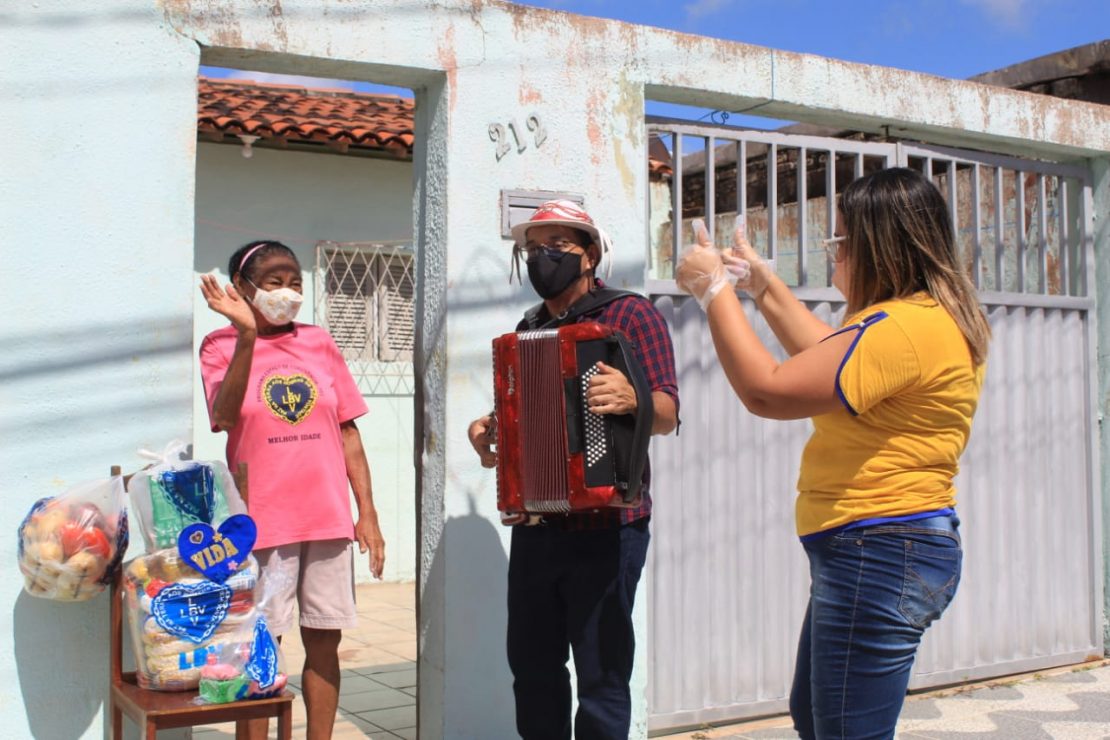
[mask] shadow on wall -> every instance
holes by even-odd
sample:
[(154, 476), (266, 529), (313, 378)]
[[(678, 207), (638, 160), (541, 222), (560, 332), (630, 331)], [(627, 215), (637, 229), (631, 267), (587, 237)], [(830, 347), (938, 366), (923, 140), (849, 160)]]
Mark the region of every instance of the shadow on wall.
[[(17, 320), (0, 329), (0, 342), (6, 350), (0, 361), (0, 383), (16, 405), (8, 418), (18, 420), (18, 432), (3, 433), (2, 453), (11, 463), (0, 468), (0, 489), (8, 493), (7, 507), (0, 515), (2, 530), (12, 534), (34, 501), (43, 496), (59, 494), (74, 483), (103, 477), (112, 463), (135, 466), (135, 449), (162, 444), (188, 428), (190, 393), (186, 383), (190, 366), (192, 316), (154, 307), (125, 319), (96, 321), (71, 311), (66, 326), (46, 325), (36, 331)], [(30, 596), (21, 590), (22, 580), (13, 555), (0, 560), (0, 573), (10, 605), (10, 634), (0, 635), (0, 674), (6, 682), (0, 696), (0, 737), (33, 737), (48, 740), (70, 740), (96, 733), (105, 720), (109, 681), (108, 598), (106, 593), (84, 603), (59, 603)]]
[(450, 605), (445, 624), (439, 624), (444, 610), (436, 610), (428, 632), (445, 634), (445, 665), (451, 668), (446, 674), (445, 695), (445, 715), (452, 718), (450, 727), (445, 728), (444, 737), (475, 738), (507, 738), (516, 736), (511, 674), (506, 657), (507, 598), (506, 594), (508, 561), (497, 527), (475, 510), (475, 497), (481, 493), (469, 491), (470, 514), (447, 520), (431, 569), (428, 583), (446, 583), (446, 603)]
[(70, 740), (82, 736), (107, 704), (109, 680), (108, 603), (106, 593), (84, 603), (64, 604), (36, 598), (21, 590), (13, 611), (13, 631), (16, 667), (28, 726), (33, 737), (45, 740)]

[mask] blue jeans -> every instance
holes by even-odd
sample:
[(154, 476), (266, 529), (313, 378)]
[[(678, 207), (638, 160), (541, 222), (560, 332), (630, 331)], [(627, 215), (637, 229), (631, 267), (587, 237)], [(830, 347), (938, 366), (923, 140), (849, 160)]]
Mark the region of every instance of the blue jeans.
[(571, 688), (567, 661), (573, 649), (579, 704), (573, 727), (576, 740), (627, 740), (631, 715), (630, 679), (633, 667), (635, 640), (632, 609), (650, 538), (647, 518), (615, 528), (577, 531), (542, 525), (513, 527), (509, 567), (507, 653), (514, 680), (517, 730), (524, 740), (571, 740)]
[(941, 615), (955, 594), (961, 573), (962, 551), (956, 516), (940, 516), (908, 522), (883, 524), (842, 532), (804, 544), (811, 565), (811, 595), (800, 637), (790, 708), (794, 726), (803, 740), (856, 740), (892, 738), (906, 692), (916, 651), (927, 626)]

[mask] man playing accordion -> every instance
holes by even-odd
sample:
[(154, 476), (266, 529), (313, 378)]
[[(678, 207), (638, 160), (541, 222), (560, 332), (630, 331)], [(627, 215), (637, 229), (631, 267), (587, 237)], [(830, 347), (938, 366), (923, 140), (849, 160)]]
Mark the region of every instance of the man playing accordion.
[[(513, 527), (508, 580), (508, 661), (514, 676), (517, 730), (525, 740), (571, 739), (571, 694), (567, 659), (572, 649), (579, 697), (573, 732), (577, 740), (623, 740), (628, 737), (631, 709), (629, 685), (634, 657), (633, 604), (648, 545), (651, 508), (650, 465), (645, 465), (639, 497), (630, 506), (608, 507), (568, 513), (525, 516)], [(650, 301), (636, 294), (608, 289), (594, 274), (601, 260), (610, 260), (611, 242), (585, 211), (572, 202), (561, 200), (542, 204), (528, 221), (513, 228), (515, 267), (523, 255), (531, 284), (544, 302), (528, 311), (516, 331), (548, 329), (575, 322), (596, 322), (622, 333), (629, 342), (649, 389), (653, 415), (649, 420), (651, 434), (668, 434), (677, 427), (678, 395), (673, 348), (665, 320)], [(638, 397), (628, 377), (610, 364), (598, 363), (583, 386), (587, 410), (597, 415), (625, 415), (637, 412)], [(471, 422), (468, 435), (485, 468), (498, 465), (493, 414)]]

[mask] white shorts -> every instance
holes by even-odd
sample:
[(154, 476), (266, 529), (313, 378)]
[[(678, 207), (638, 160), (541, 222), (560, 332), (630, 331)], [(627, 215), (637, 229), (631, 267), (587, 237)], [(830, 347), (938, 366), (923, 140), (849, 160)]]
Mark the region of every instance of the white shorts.
[(317, 629), (344, 629), (357, 627), (352, 542), (344, 539), (292, 543), (254, 551), (260, 566), (260, 574), (256, 597), (272, 632), (279, 636), (293, 627), (294, 601), (300, 608), (300, 626)]

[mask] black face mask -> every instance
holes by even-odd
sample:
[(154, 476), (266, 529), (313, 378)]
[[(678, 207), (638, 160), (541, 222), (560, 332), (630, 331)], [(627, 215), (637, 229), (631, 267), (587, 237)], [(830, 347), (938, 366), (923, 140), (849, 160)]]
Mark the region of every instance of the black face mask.
[(539, 296), (545, 300), (556, 298), (584, 273), (580, 268), (582, 254), (560, 251), (555, 249), (539, 248), (526, 261), (528, 276), (533, 287)]

